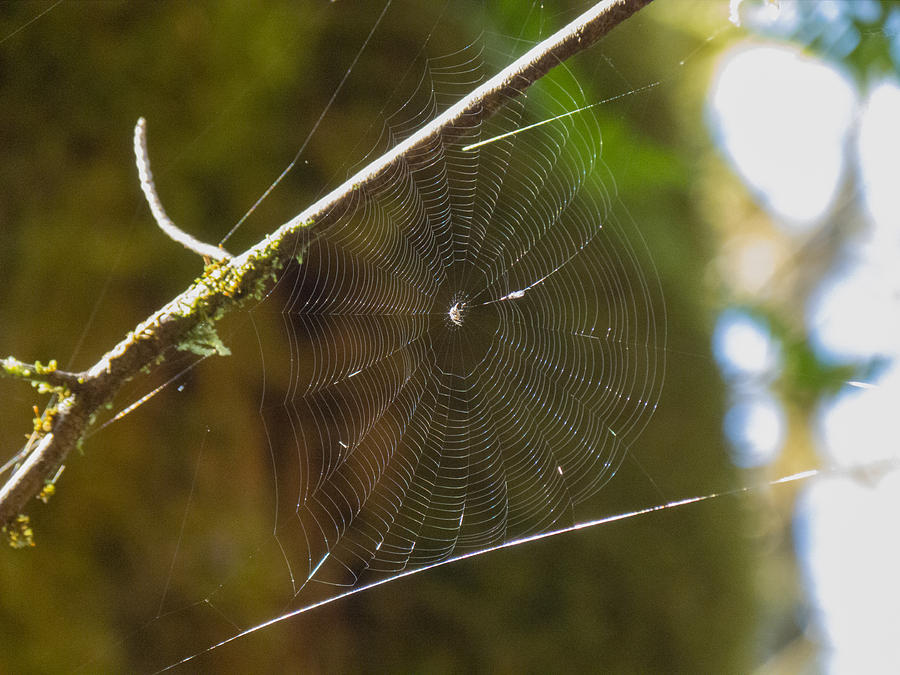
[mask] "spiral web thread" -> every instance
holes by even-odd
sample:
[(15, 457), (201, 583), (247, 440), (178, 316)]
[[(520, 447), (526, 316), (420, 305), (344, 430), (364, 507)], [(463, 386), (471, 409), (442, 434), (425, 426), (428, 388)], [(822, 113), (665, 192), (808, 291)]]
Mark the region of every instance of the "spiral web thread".
[[(611, 177), (603, 175), (599, 126), (592, 110), (467, 151), (463, 147), (586, 104), (573, 75), (561, 68), (489, 120), (473, 124), (457, 137), (442, 137), (398, 169), (389, 183), (327, 229), (310, 235), (301, 267), (281, 281), (291, 291), (280, 312), (291, 354), (287, 388), (276, 406), (270, 401), (261, 409), (272, 451), (277, 489), (275, 536), (287, 564), (297, 606), (334, 591), (313, 582), (351, 587), (573, 523), (579, 504), (596, 493), (612, 476), (657, 404), (663, 377), (664, 331), (658, 282), (634, 223), (615, 218)], [(403, 139), (484, 79), (483, 55), (470, 47), (448, 57), (430, 60), (413, 96), (387, 124), (375, 153)]]

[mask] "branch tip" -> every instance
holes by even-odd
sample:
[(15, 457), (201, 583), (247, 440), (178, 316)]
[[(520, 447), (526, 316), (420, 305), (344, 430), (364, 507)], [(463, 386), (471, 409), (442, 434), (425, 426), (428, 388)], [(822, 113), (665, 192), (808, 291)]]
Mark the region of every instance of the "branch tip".
[(76, 388), (83, 383), (79, 374), (58, 370), (56, 361), (52, 360), (47, 364), (42, 364), (39, 360), (33, 364), (21, 361), (11, 356), (0, 360), (0, 376), (27, 381), (36, 386), (46, 386), (48, 391), (61, 387)]
[(151, 170), (146, 138), (146, 118), (140, 117), (136, 123), (134, 131), (134, 150), (137, 169), (142, 191), (146, 199), (156, 223), (165, 234), (188, 249), (206, 258), (222, 262), (229, 260), (233, 257), (224, 248), (204, 243), (177, 227), (167, 214), (159, 198)]

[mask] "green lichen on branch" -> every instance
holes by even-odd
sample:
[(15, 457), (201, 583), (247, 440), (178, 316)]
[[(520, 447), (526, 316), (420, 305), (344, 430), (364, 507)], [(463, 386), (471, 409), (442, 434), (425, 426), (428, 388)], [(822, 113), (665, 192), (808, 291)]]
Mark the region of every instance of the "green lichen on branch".
[[(217, 355), (228, 356), (231, 352), (218, 335), (215, 324), (231, 309), (230, 305), (243, 306), (246, 302), (261, 302), (285, 266), (279, 254), (281, 242), (275, 240), (267, 241), (267, 245), (254, 250), (239, 262), (234, 259), (227, 261), (216, 261), (205, 266), (203, 275), (195, 280), (192, 286), (197, 292), (190, 296), (193, 300), (183, 306), (184, 315), (197, 318), (197, 322), (176, 346), (178, 350), (187, 351), (203, 356)], [(295, 254), (295, 259), (302, 260), (302, 254)]]
[(257, 302), (263, 299), (284, 267), (283, 254), (284, 242), (278, 238), (270, 237), (240, 257), (223, 262), (214, 262), (206, 266), (202, 275), (195, 280), (184, 297), (189, 300), (180, 308), (184, 316), (201, 316), (203, 321), (217, 321), (228, 311), (249, 302)]
[(199, 322), (188, 334), (185, 339), (175, 346), (178, 350), (191, 352), (200, 356), (209, 356), (215, 354), (222, 356), (227, 356), (231, 354), (230, 349), (223, 343), (216, 330), (213, 324), (208, 319)]

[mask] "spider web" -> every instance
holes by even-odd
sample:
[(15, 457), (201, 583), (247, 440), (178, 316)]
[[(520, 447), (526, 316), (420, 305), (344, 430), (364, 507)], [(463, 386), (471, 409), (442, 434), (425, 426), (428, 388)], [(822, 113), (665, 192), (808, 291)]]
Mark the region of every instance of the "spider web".
[[(660, 284), (635, 224), (614, 215), (615, 185), (603, 166), (600, 127), (592, 109), (519, 134), (504, 134), (589, 104), (572, 72), (561, 66), (521, 97), (508, 101), (495, 116), (439, 138), (400, 165), (379, 190), (360, 198), (334, 224), (307, 233), (298, 260), (281, 278), (275, 292), (251, 311), (265, 374), (259, 412), (270, 456), (274, 522), (271, 534), (190, 610), (203, 623), (226, 621), (206, 649), (213, 649), (264, 623), (370, 585), (534, 535), (564, 529), (579, 521), (579, 506), (610, 481), (657, 406), (664, 376), (665, 331)], [(361, 164), (395, 146), (492, 74), (480, 40), (450, 55), (423, 60), (414, 88), (398, 112), (385, 121), (380, 137)], [(168, 612), (164, 593), (159, 615), (135, 639), (141, 643), (165, 621), (184, 620), (185, 607)], [(266, 579), (265, 601), (247, 604), (241, 587), (255, 574)], [(160, 666), (173, 666), (188, 653), (152, 658)], [(504, 136), (473, 149), (466, 146)]]
[[(399, 167), (383, 188), (356, 203), (337, 223), (308, 235), (300, 265), (286, 274), (277, 293), (252, 313), (257, 317), (279, 316), (291, 356), (282, 391), (266, 391), (261, 412), (271, 450), (277, 503), (274, 535), (289, 572), (294, 608), (335, 593), (331, 586), (353, 587), (573, 523), (579, 505), (610, 480), (657, 404), (663, 377), (664, 330), (659, 285), (637, 232), (612, 216), (613, 183), (603, 172), (599, 126), (591, 111), (471, 149), (465, 147), (586, 104), (573, 74), (561, 69), (523, 97), (511, 101), (492, 119), (469, 126), (459, 136), (443, 136)], [(486, 78), (483, 53), (472, 46), (449, 56), (429, 60), (415, 91), (388, 123), (372, 155), (398, 143)]]

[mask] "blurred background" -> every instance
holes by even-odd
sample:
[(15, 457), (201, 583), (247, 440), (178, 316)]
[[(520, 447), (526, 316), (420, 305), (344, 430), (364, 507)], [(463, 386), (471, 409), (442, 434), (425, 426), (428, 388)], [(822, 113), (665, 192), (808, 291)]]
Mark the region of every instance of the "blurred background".
[[(570, 64), (588, 102), (659, 84), (596, 108), (616, 217), (635, 223), (645, 239), (663, 290), (667, 317), (666, 380), (658, 410), (611, 482), (576, 515), (585, 521), (697, 495), (753, 487), (746, 492), (555, 537), (429, 571), (310, 612), (203, 655), (184, 670), (299, 671), (892, 672), (899, 667), (897, 408), (900, 403), (898, 233), (900, 8), (893, 2), (659, 0)], [(171, 217), (202, 240), (219, 241), (290, 162), (340, 83), (385, 5), (376, 2), (218, 2), (14, 2), (0, 7), (0, 354), (82, 368), (92, 364), (133, 326), (184, 288), (202, 269), (200, 260), (160, 234), (139, 195), (130, 137), (136, 117), (146, 116), (157, 187)], [(0, 667), (8, 672), (154, 671), (238, 631), (233, 616), (273, 618), (286, 607), (284, 563), (272, 557), (272, 462), (258, 408), (291, 352), (258, 347), (285, 341), (278, 304), (272, 312), (234, 317), (222, 331), (233, 356), (209, 359), (179, 377), (135, 412), (88, 438), (81, 455), (70, 458), (51, 501), (30, 508), (38, 546), (0, 552)], [(341, 181), (373, 145), (382, 124), (406, 100), (396, 74), (480, 40), (492, 65), (503, 64), (589, 7), (587, 2), (409, 2), (394, 0), (294, 168), (227, 244), (241, 251)], [(0, 380), (0, 460), (18, 452), (41, 397), (25, 385)], [(177, 360), (120, 395), (110, 415), (179, 373), (191, 362)], [(778, 478), (817, 467), (824, 473), (801, 483), (768, 486)]]

